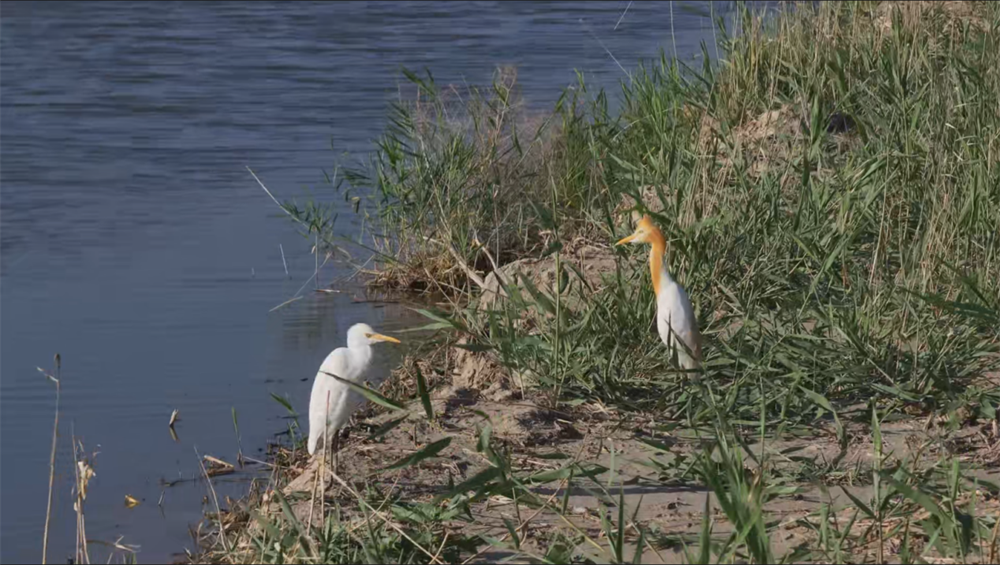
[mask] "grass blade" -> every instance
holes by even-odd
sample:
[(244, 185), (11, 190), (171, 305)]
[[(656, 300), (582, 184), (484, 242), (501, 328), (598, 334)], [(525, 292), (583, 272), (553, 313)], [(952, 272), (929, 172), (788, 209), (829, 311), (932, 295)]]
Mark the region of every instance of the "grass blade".
[(380, 438), (403, 422), (410, 416), (405, 415), (401, 417), (385, 423), (371, 433), (367, 438), (368, 441), (374, 440)]
[(710, 495), (706, 493), (705, 498), (705, 502), (702, 519), (702, 528), (699, 535), (699, 553), (697, 563), (701, 563), (705, 564), (710, 563), (711, 555), (711, 525), (710, 502)]
[(515, 549), (520, 550), (521, 544), (520, 538), (514, 525), (508, 518), (504, 517), (503, 521), (513, 541)]
[(415, 363), (414, 367), (416, 372), (416, 376), (418, 392), (426, 414), (429, 421), (434, 421), (434, 414), (426, 382), (418, 366)]
[(297, 415), (297, 413), (294, 409), (289, 401), (285, 398), (277, 395), (273, 393), (270, 393), (271, 397), (277, 402), (281, 405), (292, 415)]
[(309, 538), (306, 534), (304, 527), (296, 517), (287, 500), (282, 494), (280, 489), (274, 489), (274, 494), (278, 499), (283, 513), (298, 535), (302, 549), (308, 556), (312, 556), (312, 550)]
[(624, 546), (625, 524), (624, 485), (620, 485), (620, 495), (618, 503), (618, 520), (617, 541), (615, 549), (615, 554), (616, 558), (619, 563), (624, 563)]
[(876, 518), (875, 514), (868, 505), (863, 502), (852, 494), (847, 488), (843, 487), (841, 489), (844, 494), (853, 502), (855, 506), (866, 514), (871, 520)]
[(414, 465), (424, 460), (435, 456), (450, 445), (453, 438), (449, 436), (441, 440), (427, 445), (421, 449), (414, 453), (401, 459), (384, 469), (387, 471), (400, 469)]
[(643, 551), (645, 542), (645, 529), (638, 526), (639, 535), (636, 544), (635, 552), (633, 556), (632, 563), (636, 565), (641, 564)]
[(372, 389), (358, 384), (328, 372), (322, 371), (321, 372), (350, 387), (351, 389), (360, 394), (370, 401), (395, 411), (405, 411), (406, 407), (385, 397)]

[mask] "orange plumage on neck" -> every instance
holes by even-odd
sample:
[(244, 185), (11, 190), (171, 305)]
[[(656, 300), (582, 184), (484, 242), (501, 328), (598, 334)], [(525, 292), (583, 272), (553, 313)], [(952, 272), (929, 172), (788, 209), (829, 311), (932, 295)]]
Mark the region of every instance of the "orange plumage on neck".
[(661, 290), (664, 257), (666, 249), (666, 241), (661, 231), (650, 222), (648, 227), (649, 233), (648, 238), (651, 244), (650, 261), (651, 278), (654, 292), (658, 296)]

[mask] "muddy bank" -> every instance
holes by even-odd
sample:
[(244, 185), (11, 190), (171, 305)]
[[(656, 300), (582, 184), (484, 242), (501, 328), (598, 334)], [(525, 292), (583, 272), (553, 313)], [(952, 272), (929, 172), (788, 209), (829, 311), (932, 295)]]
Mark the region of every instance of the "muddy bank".
[[(502, 495), (490, 495), (469, 504), (475, 522), (448, 521), (445, 527), (468, 536), (509, 537), (508, 523), (523, 524), (518, 531), (523, 551), (544, 550), (563, 531), (576, 529), (596, 540), (603, 540), (602, 513), (614, 514), (622, 500), (631, 523), (647, 532), (645, 562), (684, 563), (683, 543), (696, 544), (708, 502), (714, 537), (727, 537), (733, 527), (722, 512), (716, 493), (695, 478), (677, 479), (672, 471), (698, 455), (712, 440), (684, 427), (664, 434), (662, 415), (617, 412), (591, 403), (554, 411), (543, 406), (545, 398), (525, 398), (518, 392), (441, 385), (432, 395), (433, 423), (417, 414), (382, 434), (378, 431), (399, 418), (399, 413), (370, 407), (356, 417), (339, 458), (336, 474), (320, 474), (321, 460), (297, 455), (285, 461), (275, 482), (296, 519), (303, 525), (316, 524), (324, 513), (336, 507), (341, 522), (358, 528), (376, 516), (392, 521), (391, 514), (357, 504), (359, 492), (378, 493), (374, 500), (440, 504), (443, 497), (455, 496), (455, 488), (495, 467), (480, 445), (486, 427), (494, 446), (507, 454), (507, 463), (543, 504), (540, 508)], [(751, 433), (746, 438), (750, 453), (767, 454), (768, 473), (777, 492), (763, 506), (778, 526), (771, 538), (776, 557), (817, 542), (818, 512), (825, 504), (830, 519), (851, 525), (853, 534), (874, 541), (873, 520), (852, 515), (858, 511), (853, 500), (867, 500), (873, 495), (872, 470), (878, 458), (870, 431), (863, 425), (851, 425), (843, 444), (832, 425), (810, 437), (756, 444)], [(939, 465), (943, 456), (953, 456), (981, 467), (974, 476), (983, 481), (1000, 482), (1000, 442), (991, 423), (968, 425), (952, 432), (924, 419), (907, 418), (881, 426), (883, 466), (927, 471)], [(234, 502), (226, 518), (244, 544), (241, 550), (253, 553), (249, 540), (261, 533), (262, 525), (249, 516), (254, 513), (281, 519), (286, 511), (267, 487), (249, 505)], [(390, 465), (447, 436), (452, 442), (435, 456), (400, 470), (386, 470)], [(897, 517), (882, 524), (889, 562), (898, 561), (902, 522)], [(960, 502), (968, 505), (974, 497), (979, 513), (1000, 512), (998, 496), (986, 488)], [(485, 544), (472, 562), (493, 562), (511, 553)], [(854, 559), (874, 560), (876, 548), (871, 544), (850, 548)], [(745, 471), (750, 482), (757, 476), (757, 461), (747, 458)], [(585, 544), (577, 549), (601, 561), (601, 554)], [(578, 463), (571, 485), (564, 471)], [(634, 549), (638, 529), (625, 534)], [(930, 514), (923, 509), (912, 519), (925, 520)], [(460, 367), (451, 376), (460, 377)]]

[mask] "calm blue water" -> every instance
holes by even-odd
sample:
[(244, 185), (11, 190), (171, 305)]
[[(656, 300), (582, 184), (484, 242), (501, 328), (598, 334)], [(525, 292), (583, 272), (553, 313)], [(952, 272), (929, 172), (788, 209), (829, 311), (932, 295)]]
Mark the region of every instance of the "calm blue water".
[[(627, 68), (666, 49), (688, 59), (713, 39), (707, 2), (634, 2), (622, 18), (628, 2), (413, 2), (261, 3), (127, 2), (51, 3), (6, 1), (0, 15), (0, 251), (2, 324), (0, 558), (5, 563), (40, 559), (54, 402), (53, 388), (35, 368), (50, 367), (55, 352), (63, 359), (61, 426), (49, 561), (60, 562), (73, 554), (71, 431), (97, 456), (87, 503), (88, 537), (139, 545), (141, 562), (159, 562), (192, 545), (187, 529), (201, 517), (205, 484), (191, 481), (163, 491), (159, 482), (198, 474), (195, 450), (233, 461), (238, 450), (230, 409), (238, 411), (243, 448), (252, 455), (286, 425), (285, 412), (268, 393), (284, 395), (305, 411), (313, 374), (328, 351), (343, 344), (347, 327), (362, 319), (387, 332), (411, 323), (402, 307), (353, 303), (360, 290), (335, 296), (306, 293), (305, 298), (274, 313), (268, 310), (294, 295), (314, 270), (309, 247), (245, 171), (251, 165), (279, 198), (301, 196), (314, 188), (322, 200), (339, 200), (322, 186), (322, 169), (331, 169), (342, 151), (366, 152), (383, 127), (387, 104), (399, 95), (400, 67), (432, 69), (438, 84), (486, 84), (497, 65), (516, 65), (527, 102), (540, 109), (549, 107), (580, 69), (591, 85), (615, 88), (624, 75), (605, 47)], [(172, 441), (166, 424), (173, 409), (180, 409), (179, 442)], [(321, 275), (324, 285), (349, 271), (329, 265)], [(359, 227), (344, 213), (338, 229), (353, 236)], [(219, 495), (244, 493), (247, 485), (222, 483)], [(144, 501), (134, 510), (124, 508), (126, 493)], [(729, 3), (715, 4), (718, 15), (732, 11)], [(285, 275), (279, 245), (283, 247), (291, 277)], [(105, 552), (94, 545), (95, 561)]]

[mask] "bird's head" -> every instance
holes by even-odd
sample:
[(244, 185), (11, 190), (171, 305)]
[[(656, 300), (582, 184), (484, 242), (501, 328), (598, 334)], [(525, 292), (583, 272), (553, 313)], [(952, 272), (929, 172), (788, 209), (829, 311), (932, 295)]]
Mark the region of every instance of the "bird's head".
[(618, 241), (615, 245), (621, 245), (627, 243), (647, 244), (652, 243), (658, 239), (662, 240), (662, 236), (659, 230), (648, 215), (644, 215), (639, 221), (633, 234)]
[(347, 337), (348, 347), (354, 347), (369, 346), (379, 342), (387, 342), (399, 344), (399, 340), (395, 338), (376, 333), (369, 325), (362, 323), (353, 325), (349, 330)]

